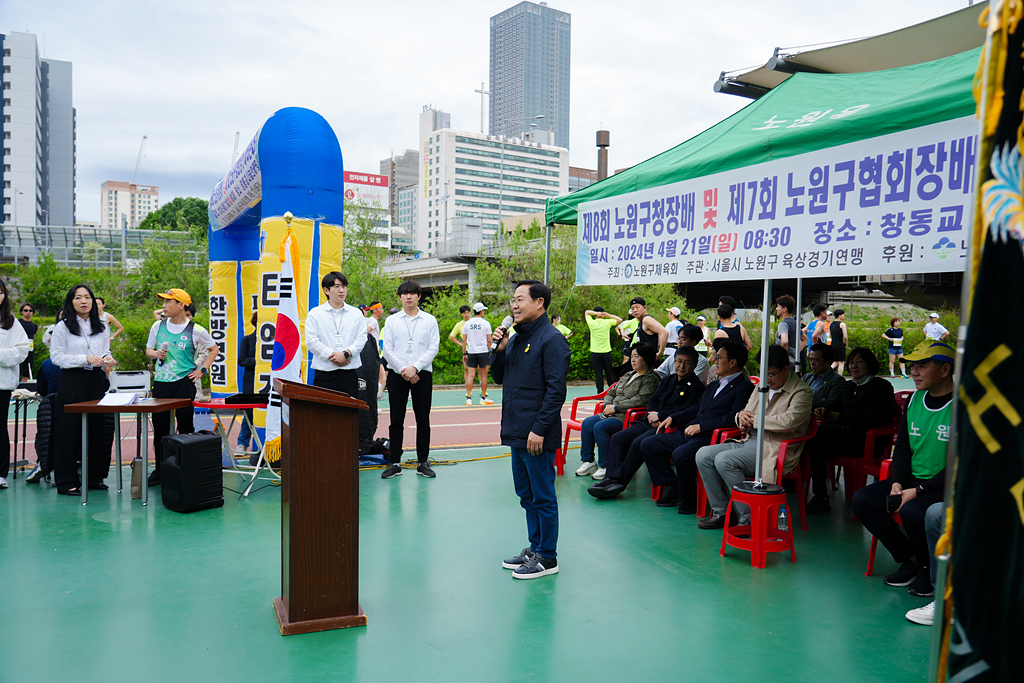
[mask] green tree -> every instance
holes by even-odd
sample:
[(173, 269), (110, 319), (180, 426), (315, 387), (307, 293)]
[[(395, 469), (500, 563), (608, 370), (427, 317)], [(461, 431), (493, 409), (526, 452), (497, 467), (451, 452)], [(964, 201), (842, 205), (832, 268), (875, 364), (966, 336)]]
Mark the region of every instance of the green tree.
[(388, 239), (381, 240), (382, 234), (376, 230), (380, 220), (381, 210), (346, 204), (345, 214), (342, 271), (349, 280), (348, 302), (355, 305), (381, 301), (387, 308), (398, 305), (396, 292), (400, 279), (388, 272), (385, 268), (391, 257)]
[[(176, 197), (147, 216), (140, 225), (139, 229), (158, 230), (174, 230), (186, 232), (196, 232), (197, 228), (201, 229), (202, 237), (201, 241), (205, 242), (208, 223), (208, 200), (192, 197)], [(193, 235), (199, 241), (199, 235)]]

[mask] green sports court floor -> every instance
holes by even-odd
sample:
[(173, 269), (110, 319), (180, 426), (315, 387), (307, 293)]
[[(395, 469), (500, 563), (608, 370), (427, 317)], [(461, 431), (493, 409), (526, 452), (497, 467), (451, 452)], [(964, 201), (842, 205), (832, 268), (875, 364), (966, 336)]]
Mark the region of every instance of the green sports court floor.
[[(594, 501), (570, 470), (557, 481), (560, 509), (559, 575), (517, 582), (499, 562), (527, 545), (524, 517), (513, 491), (508, 457), (438, 467), (435, 481), (406, 473), (384, 482), (374, 470), (360, 472), (360, 602), (369, 619), (368, 627), (280, 637), (271, 604), (280, 593), (280, 490), (270, 486), (241, 501), (226, 491), (224, 508), (183, 515), (163, 509), (156, 488), (148, 508), (114, 491), (91, 493), (89, 505), (20, 479), (0, 494), (0, 553), (6, 589), (0, 614), (1, 682), (96, 681), (539, 681), (921, 681), (926, 677), (931, 629), (907, 622), (904, 612), (927, 603), (881, 581), (895, 565), (882, 549), (874, 577), (864, 577), (870, 539), (837, 491), (832, 515), (810, 517), (810, 531), (796, 530), (797, 563), (784, 554), (770, 554), (766, 570), (752, 569), (748, 553), (732, 549), (720, 557), (721, 531), (698, 531), (694, 518), (654, 506), (645, 470), (619, 501)], [(504, 448), (436, 452), (437, 459), (502, 455)], [(225, 485), (238, 489), (239, 477), (226, 474)]]

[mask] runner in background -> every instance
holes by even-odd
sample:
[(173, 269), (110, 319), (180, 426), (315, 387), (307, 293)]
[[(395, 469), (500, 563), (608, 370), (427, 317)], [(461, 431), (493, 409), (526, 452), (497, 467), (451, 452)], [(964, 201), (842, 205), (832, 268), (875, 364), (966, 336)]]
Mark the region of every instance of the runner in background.
[(668, 333), (668, 337), (664, 356), (674, 355), (674, 351), (670, 351), (677, 348), (679, 340), (678, 335), (684, 323), (679, 318), (681, 312), (678, 307), (671, 307), (665, 310), (669, 313), (669, 322), (664, 326)]

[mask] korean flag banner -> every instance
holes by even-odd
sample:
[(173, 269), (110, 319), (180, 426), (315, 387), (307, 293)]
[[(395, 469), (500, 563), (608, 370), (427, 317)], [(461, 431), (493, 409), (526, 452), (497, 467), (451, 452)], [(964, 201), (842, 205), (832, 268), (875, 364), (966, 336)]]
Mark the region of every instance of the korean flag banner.
[[(282, 264), (279, 283), (279, 295), (273, 352), (271, 363), (271, 388), (276, 377), (301, 383), (301, 371), (303, 355), (297, 292), (294, 284), (301, 281), (301, 264), (297, 240), (289, 227), (280, 245), (279, 256)], [(267, 410), (265, 454), (268, 462), (278, 462), (281, 456), (281, 414), (282, 406), (280, 396), (272, 390)]]

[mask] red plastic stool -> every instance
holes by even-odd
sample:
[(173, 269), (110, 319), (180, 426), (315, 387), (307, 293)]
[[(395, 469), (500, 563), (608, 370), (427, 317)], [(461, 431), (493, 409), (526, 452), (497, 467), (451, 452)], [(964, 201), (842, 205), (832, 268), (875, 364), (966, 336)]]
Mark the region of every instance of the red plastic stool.
[[(723, 557), (727, 545), (740, 549), (751, 550), (751, 565), (758, 568), (766, 568), (766, 553), (790, 550), (792, 562), (796, 561), (792, 530), (782, 531), (777, 528), (778, 507), (786, 504), (786, 494), (782, 487), (771, 484), (763, 484), (761, 488), (755, 488), (754, 482), (746, 481), (734, 486), (729, 505), (726, 511), (722, 546), (720, 553)], [(737, 502), (750, 505), (751, 525), (729, 527), (732, 504)]]

